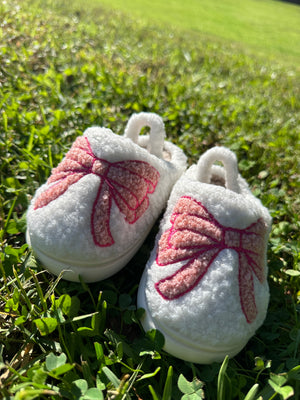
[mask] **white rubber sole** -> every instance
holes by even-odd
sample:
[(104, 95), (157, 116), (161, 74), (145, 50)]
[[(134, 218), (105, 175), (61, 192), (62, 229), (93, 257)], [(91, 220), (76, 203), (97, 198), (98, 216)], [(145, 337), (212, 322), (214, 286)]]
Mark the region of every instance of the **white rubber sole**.
[(180, 359), (195, 363), (206, 364), (210, 364), (214, 362), (222, 362), (227, 354), (231, 358), (240, 352), (247, 342), (241, 344), (241, 343), (233, 347), (211, 346), (197, 342), (192, 342), (177, 334), (159, 321), (156, 320), (152, 317), (148, 307), (145, 293), (145, 289), (147, 277), (147, 272), (145, 271), (141, 279), (138, 292), (137, 304), (139, 308), (145, 309), (145, 313), (141, 320), (142, 325), (145, 331), (153, 329), (159, 330), (163, 334), (165, 339), (164, 350), (170, 354)]
[(39, 249), (36, 245), (32, 245), (29, 232), (26, 232), (26, 240), (28, 244), (32, 248), (34, 255), (38, 258), (48, 271), (58, 276), (63, 272), (63, 279), (75, 282), (82, 280), (87, 283), (100, 281), (110, 277), (120, 271), (130, 260), (134, 256), (145, 240), (152, 227), (148, 231), (144, 233), (140, 240), (125, 252), (115, 257), (101, 261), (101, 258), (99, 261), (90, 263), (88, 259), (86, 261), (66, 260), (60, 259), (55, 257), (55, 253), (50, 255)]

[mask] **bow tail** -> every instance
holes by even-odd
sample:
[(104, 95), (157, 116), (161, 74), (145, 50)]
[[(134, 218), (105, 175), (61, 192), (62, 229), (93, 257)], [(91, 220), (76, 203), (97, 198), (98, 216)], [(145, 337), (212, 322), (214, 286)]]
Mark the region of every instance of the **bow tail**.
[(166, 300), (172, 300), (178, 298), (182, 296), (193, 289), (200, 281), (205, 274), (212, 263), (220, 251), (217, 247), (213, 249), (207, 250), (206, 249), (200, 254), (198, 254), (198, 258), (192, 260), (186, 264), (173, 274), (155, 283), (155, 287), (159, 294)]
[(109, 225), (110, 225), (111, 198), (109, 187), (105, 180), (103, 180), (100, 185), (96, 198), (93, 205), (91, 216), (91, 229), (94, 242), (97, 246), (104, 247), (110, 246), (115, 243), (111, 234)]
[(241, 306), (243, 312), (245, 316), (248, 323), (250, 323), (254, 321), (257, 315), (257, 310), (255, 300), (254, 288), (253, 275), (246, 256), (245, 254), (239, 254), (239, 290)]
[[(135, 204), (131, 205), (133, 204), (130, 201), (128, 194), (126, 198), (120, 194), (120, 189), (119, 191), (114, 188), (112, 189), (111, 190), (111, 194), (113, 199), (120, 211), (124, 216), (126, 221), (131, 224), (137, 221), (140, 217), (147, 209), (149, 205), (149, 201), (147, 197), (146, 196), (140, 204), (139, 204), (136, 198), (134, 201)], [(112, 184), (111, 187), (113, 187)]]
[(153, 172), (158, 172), (152, 167), (146, 163), (129, 160), (129, 161), (120, 162), (115, 165), (112, 165), (107, 176), (109, 183), (113, 199), (120, 211), (124, 216), (126, 221), (131, 224), (138, 220), (148, 208), (149, 204), (148, 194), (154, 192), (155, 187), (147, 178)]

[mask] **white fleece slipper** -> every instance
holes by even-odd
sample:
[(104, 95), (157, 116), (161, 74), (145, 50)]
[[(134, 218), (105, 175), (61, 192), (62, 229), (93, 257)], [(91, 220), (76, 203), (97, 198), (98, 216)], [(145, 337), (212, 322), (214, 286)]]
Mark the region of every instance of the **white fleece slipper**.
[[(138, 295), (138, 307), (146, 309), (141, 323), (145, 330), (159, 329), (165, 337), (165, 350), (176, 357), (192, 362), (205, 364), (222, 361), (226, 355), (233, 357), (241, 350), (265, 319), (269, 298), (267, 279), (266, 252), (268, 236), (271, 228), (271, 218), (267, 209), (252, 194), (245, 180), (238, 174), (236, 157), (231, 151), (223, 147), (216, 147), (203, 154), (197, 165), (190, 167), (174, 186), (156, 239), (156, 243), (141, 279)], [(216, 161), (221, 161), (225, 167), (213, 165)]]
[[(104, 279), (116, 273), (132, 258), (143, 242), (167, 202), (171, 189), (186, 168), (186, 157), (181, 149), (165, 140), (165, 128), (162, 120), (158, 115), (151, 113), (140, 113), (132, 116), (129, 120), (123, 136), (116, 135), (109, 129), (94, 127), (87, 129), (82, 136), (77, 138), (70, 150), (60, 164), (53, 171), (47, 182), (38, 189), (27, 212), (27, 241), (32, 247), (34, 252), (48, 270), (57, 275), (64, 271), (63, 279), (78, 281), (80, 275), (85, 282), (92, 282)], [(145, 126), (150, 126), (150, 135), (139, 136), (140, 130)]]

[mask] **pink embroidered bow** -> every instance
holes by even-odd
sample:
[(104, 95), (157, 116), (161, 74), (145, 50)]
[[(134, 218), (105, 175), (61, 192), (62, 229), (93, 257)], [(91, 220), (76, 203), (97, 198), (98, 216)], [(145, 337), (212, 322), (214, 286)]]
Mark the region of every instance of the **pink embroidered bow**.
[(93, 204), (91, 218), (91, 230), (94, 242), (98, 246), (111, 246), (114, 242), (109, 225), (112, 202), (113, 199), (118, 208), (124, 215), (127, 222), (132, 224), (138, 220), (147, 209), (149, 205), (148, 194), (154, 192), (159, 178), (159, 174), (157, 170), (146, 162), (137, 160), (130, 160), (115, 162), (111, 162), (98, 158), (94, 155), (87, 137), (78, 137), (62, 162), (53, 170), (51, 175), (47, 182), (51, 186), (42, 193), (36, 200), (34, 206), (34, 210), (45, 206), (66, 192), (69, 187), (77, 182), (86, 175), (93, 174), (99, 177), (99, 188)]
[(175, 273), (159, 281), (155, 285), (157, 291), (164, 299), (169, 300), (179, 298), (194, 288), (203, 277), (214, 260), (223, 249), (234, 249), (238, 253), (239, 261), (239, 292), (241, 307), (248, 323), (252, 322), (256, 318), (257, 312), (255, 301), (253, 277), (253, 272), (261, 284), (265, 280), (264, 271), (264, 255), (266, 226), (261, 218), (243, 230), (222, 226), (208, 211), (201, 203), (189, 197), (181, 197), (175, 207), (170, 220), (172, 226), (162, 236), (159, 242), (158, 252), (156, 261), (158, 265), (163, 266), (183, 261), (188, 261)]

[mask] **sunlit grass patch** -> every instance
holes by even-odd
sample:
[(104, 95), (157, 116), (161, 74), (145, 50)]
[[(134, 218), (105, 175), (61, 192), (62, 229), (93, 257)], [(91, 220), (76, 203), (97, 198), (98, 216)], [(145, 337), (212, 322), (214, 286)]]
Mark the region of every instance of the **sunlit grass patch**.
[[(212, 42), (217, 40), (226, 45), (231, 44), (235, 47), (235, 51), (248, 51), (263, 57), (271, 57), (276, 62), (299, 65), (300, 55), (300, 31), (299, 27), (300, 9), (298, 5), (272, 0), (228, 0), (218, 1), (192, 0), (188, 2), (177, 0), (166, 1), (158, 0), (135, 0), (127, 2), (120, 0), (93, 0), (89, 3), (92, 10), (102, 5), (110, 9), (117, 9), (122, 11), (133, 18), (140, 18), (146, 21), (155, 28), (164, 29), (178, 33), (185, 31), (190, 33), (190, 41), (195, 42), (205, 40)], [(75, 3), (81, 8), (82, 0), (76, 0)]]

